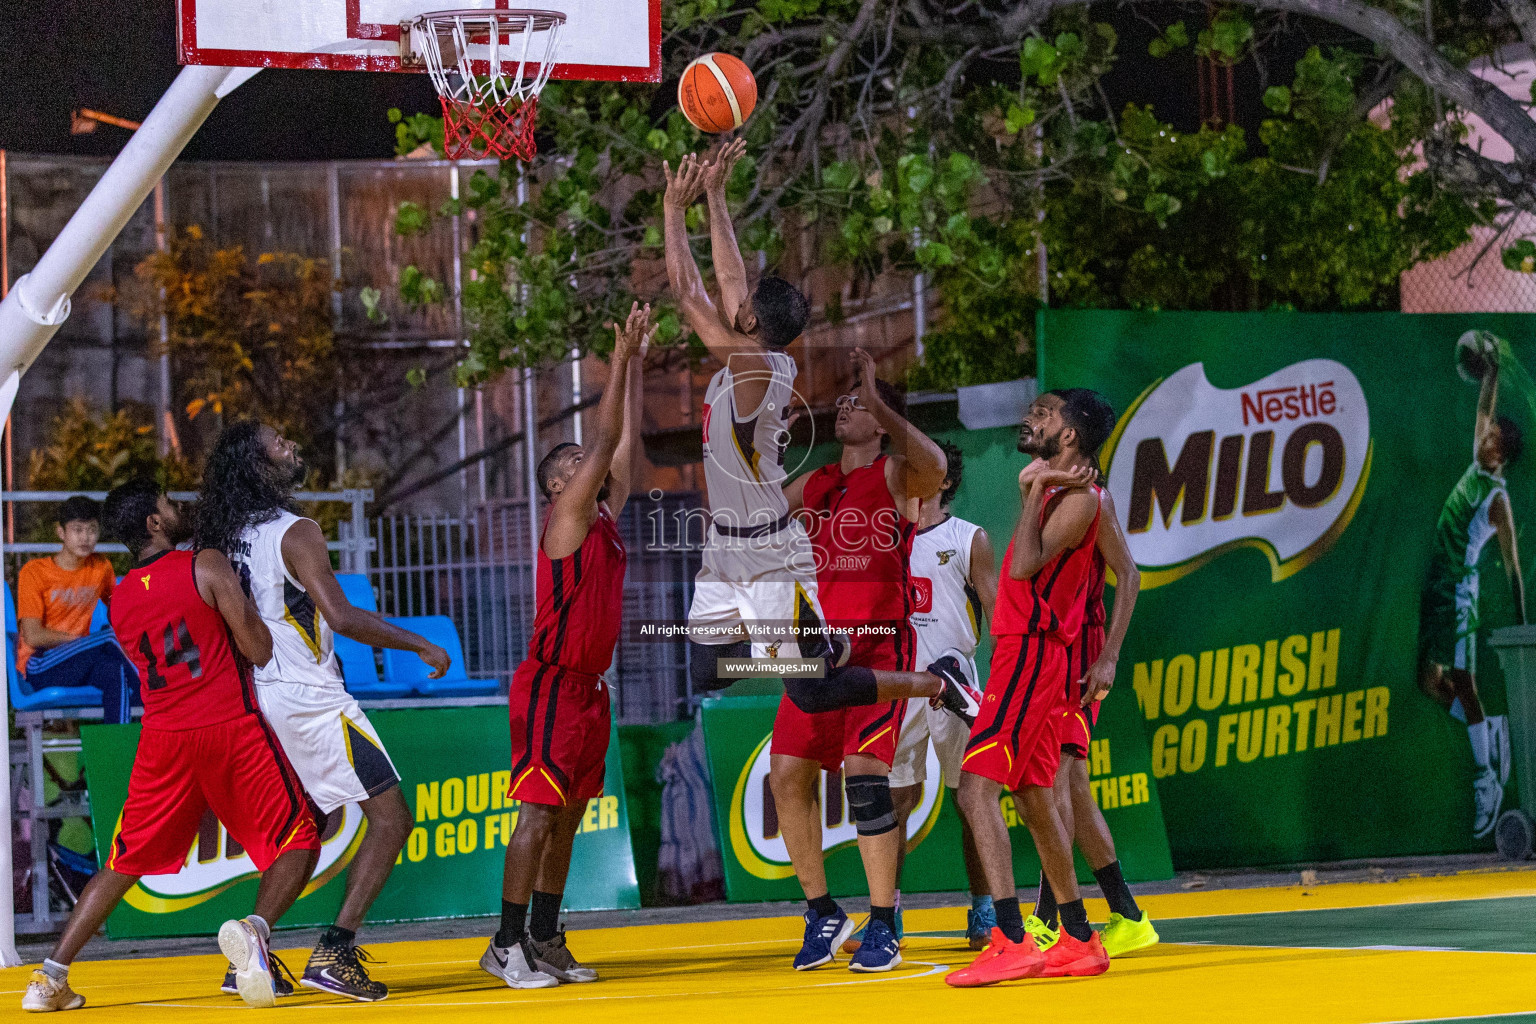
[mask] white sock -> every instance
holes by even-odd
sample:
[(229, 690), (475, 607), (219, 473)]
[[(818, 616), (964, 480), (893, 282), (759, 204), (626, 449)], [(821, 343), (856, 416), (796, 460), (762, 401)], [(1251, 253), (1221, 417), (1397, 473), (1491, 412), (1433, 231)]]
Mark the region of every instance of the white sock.
[(45, 958), (42, 963), (41, 970), (56, 982), (63, 982), (67, 981), (70, 965), (60, 964), (50, 959)]
[(245, 920), (253, 925), (263, 940), (264, 941), (269, 940), (271, 932), (270, 925), (260, 916), (253, 913), (247, 916)]
[(1449, 712), (1452, 717), (1458, 721), (1466, 723), (1466, 714), (1459, 698), (1454, 698), (1449, 708)]
[(1467, 725), (1474, 761), (1480, 768), (1487, 769), (1490, 763), (1490, 739), (1488, 723), (1486, 719), (1478, 723)]

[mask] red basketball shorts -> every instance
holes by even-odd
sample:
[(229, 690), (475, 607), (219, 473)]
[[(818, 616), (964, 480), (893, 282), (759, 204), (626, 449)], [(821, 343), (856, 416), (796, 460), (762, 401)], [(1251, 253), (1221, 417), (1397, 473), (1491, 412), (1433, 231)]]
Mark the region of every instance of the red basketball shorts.
[[(786, 697), (782, 697), (773, 728), (771, 753), (818, 761), (829, 771), (836, 770), (848, 755), (870, 756), (889, 766), (893, 763), (906, 707), (906, 700), (812, 714), (800, 710)], [(911, 671), (915, 648), (915, 635), (908, 622), (868, 624), (862, 633), (855, 624), (844, 621), (836, 626), (853, 634), (849, 663), (878, 670)]]
[(234, 841), (244, 848), (258, 869), (264, 871), (281, 855), (292, 850), (318, 850), (320, 845), (313, 812), (300, 782), (264, 720), (257, 714), (247, 714), (225, 722), (189, 730), (142, 729), (129, 783), (129, 789), (105, 866), (121, 874), (135, 876), (176, 873), (185, 863), (206, 810), (212, 810)]
[(513, 799), (554, 806), (566, 806), (576, 800), (582, 804), (602, 794), (611, 726), (610, 698), (606, 682), (600, 676), (582, 673), (528, 659), (515, 670), (509, 693), (512, 777), (508, 795)]
[(1101, 702), (1095, 701), (1085, 707), (1082, 703), (1082, 682), (1102, 652), (1105, 638), (1103, 624), (1085, 624), (1076, 643), (1068, 648), (1068, 701), (1058, 722), (1062, 754), (1086, 761)]
[(1052, 637), (1033, 634), (996, 637), (991, 667), (980, 710), (968, 742), (962, 770), (999, 782), (1012, 791), (1026, 785), (1052, 787), (1061, 754), (1057, 723), (1061, 713), (1067, 670), (1067, 648)]

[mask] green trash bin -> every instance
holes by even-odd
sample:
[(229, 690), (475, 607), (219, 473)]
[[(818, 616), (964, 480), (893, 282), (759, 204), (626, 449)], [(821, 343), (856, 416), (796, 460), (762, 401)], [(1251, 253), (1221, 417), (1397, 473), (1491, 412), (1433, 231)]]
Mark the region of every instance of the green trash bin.
[(1500, 816), (1495, 829), (1496, 846), (1501, 854), (1512, 859), (1526, 859), (1531, 857), (1536, 840), (1536, 754), (1536, 625), (1519, 625), (1493, 630), (1488, 641), (1497, 651), (1505, 677), (1512, 760), (1521, 806), (1506, 811)]

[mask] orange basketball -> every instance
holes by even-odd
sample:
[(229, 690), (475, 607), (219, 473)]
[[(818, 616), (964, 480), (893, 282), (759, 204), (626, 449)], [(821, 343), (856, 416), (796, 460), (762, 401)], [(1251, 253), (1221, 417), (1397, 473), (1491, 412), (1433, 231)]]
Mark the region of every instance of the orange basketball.
[(687, 66), (680, 81), (678, 98), (680, 108), (691, 123), (705, 133), (718, 133), (741, 127), (753, 111), (757, 98), (757, 86), (753, 74), (740, 59), (725, 53), (710, 53), (696, 59)]

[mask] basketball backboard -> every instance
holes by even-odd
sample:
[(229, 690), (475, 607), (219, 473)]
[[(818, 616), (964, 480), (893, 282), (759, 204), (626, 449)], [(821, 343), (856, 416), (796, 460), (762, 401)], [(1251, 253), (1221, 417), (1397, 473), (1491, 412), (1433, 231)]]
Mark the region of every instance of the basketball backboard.
[(622, 81), (659, 81), (661, 76), (661, 0), (177, 0), (180, 63), (223, 66), (374, 71), (423, 71), (422, 66), (402, 66), (400, 23), (430, 11), (448, 9), (497, 9), (533, 7), (566, 13), (567, 20), (559, 41), (553, 78)]

